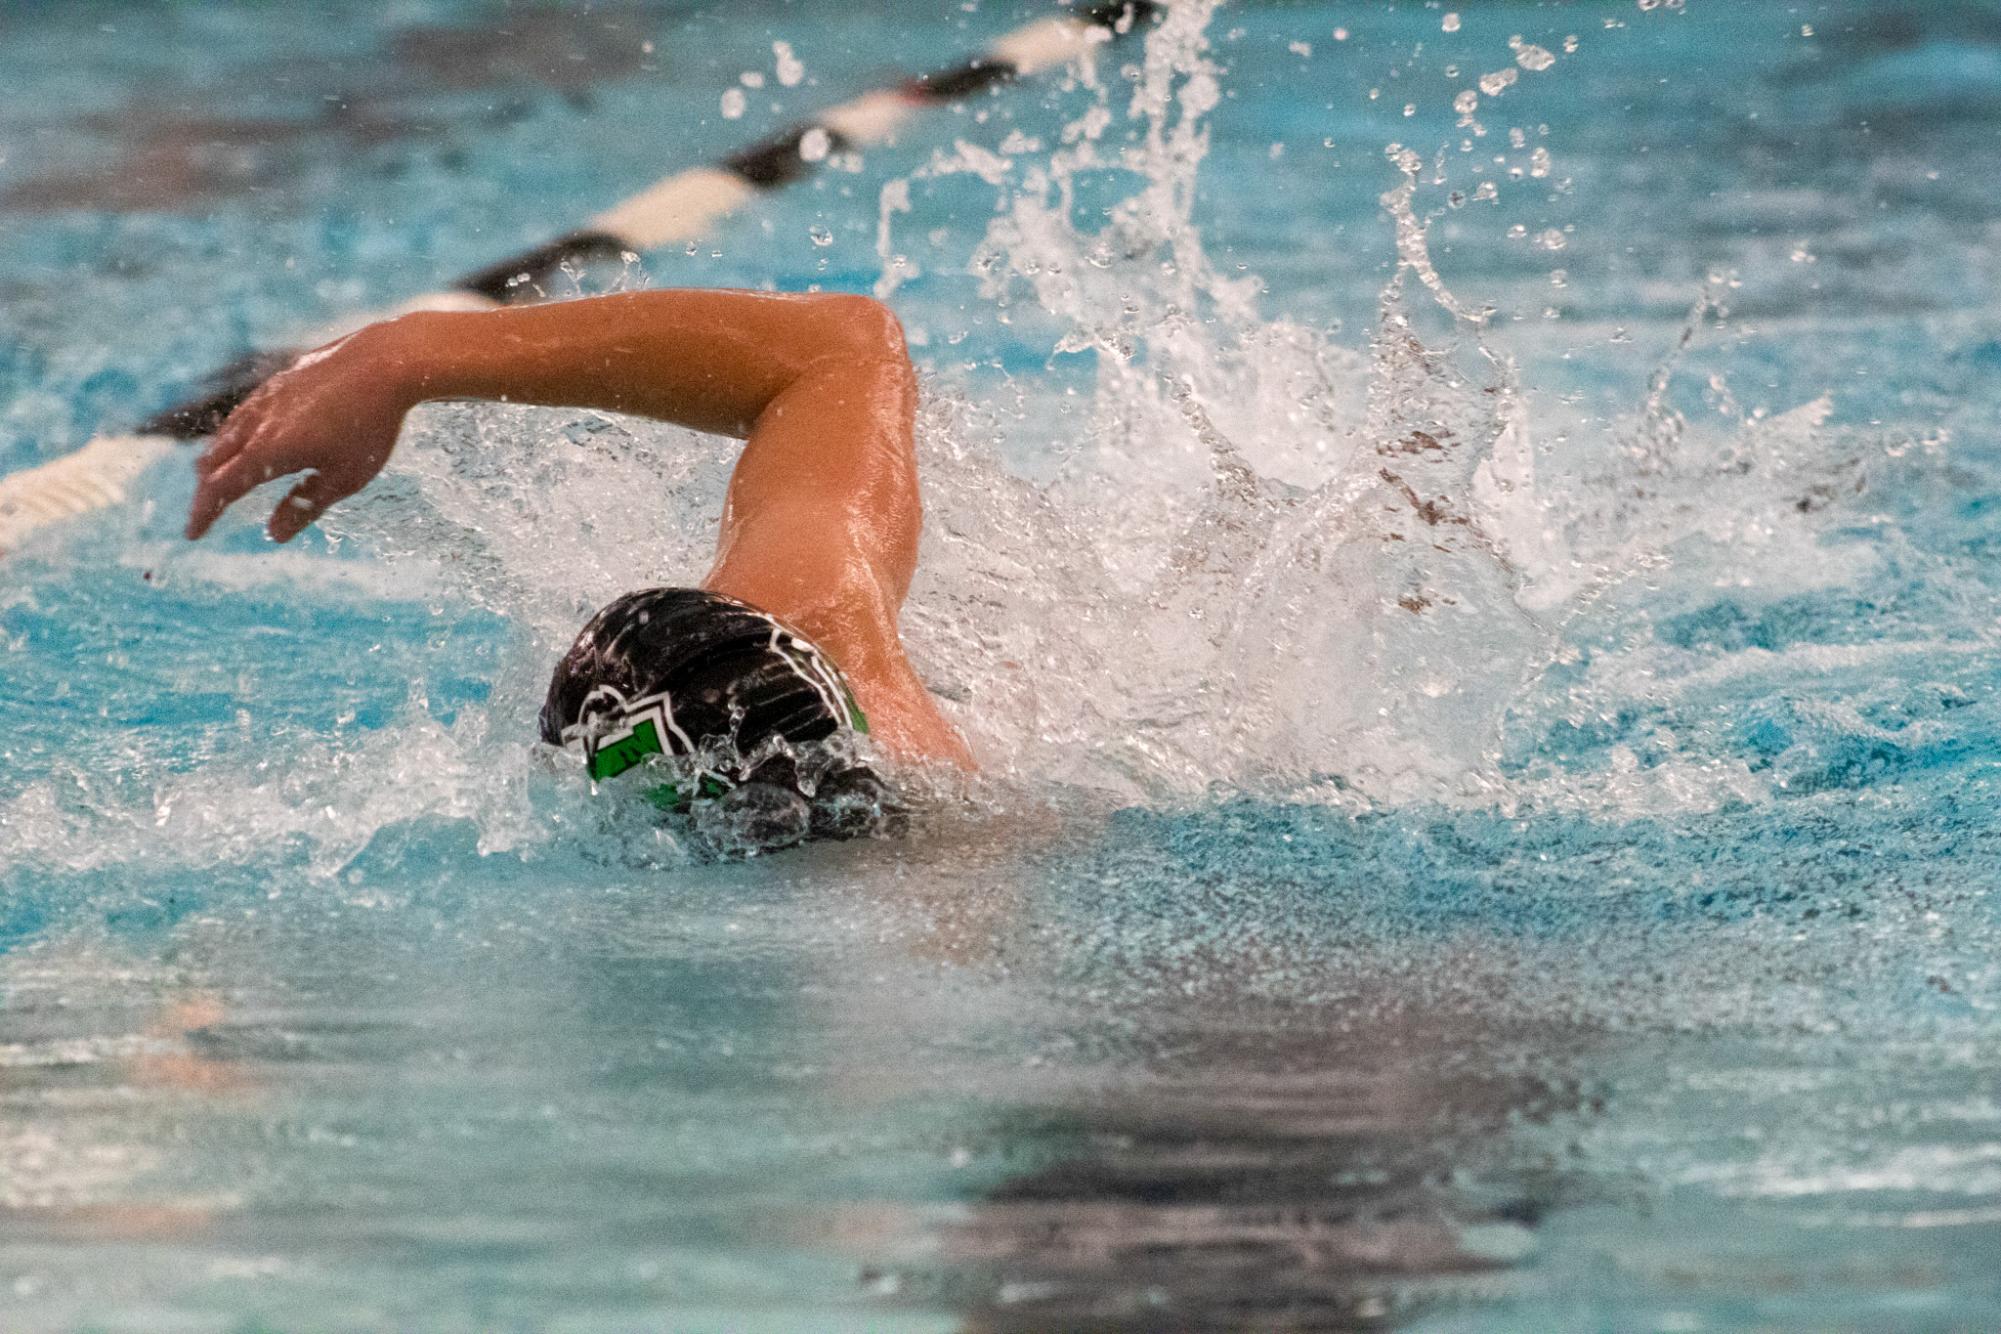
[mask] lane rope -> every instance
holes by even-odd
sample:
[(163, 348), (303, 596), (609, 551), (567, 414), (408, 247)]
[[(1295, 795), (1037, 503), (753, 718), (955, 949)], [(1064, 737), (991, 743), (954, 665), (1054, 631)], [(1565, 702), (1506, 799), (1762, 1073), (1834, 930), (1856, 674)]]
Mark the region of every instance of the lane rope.
[[(443, 290), (415, 298), (392, 310), (357, 315), (304, 344), (314, 347), (370, 322), (417, 310), (465, 310), (534, 303), (566, 267), (604, 261), (700, 238), (709, 228), (756, 197), (802, 180), (836, 153), (884, 143), (915, 115), (1064, 65), (1093, 48), (1143, 29), (1165, 11), (1165, 0), (1103, 0), (1014, 29), (959, 65), (865, 93), (709, 165), (678, 171), (546, 243), (463, 276)], [(98, 436), (77, 451), (0, 479), (0, 557), (54, 524), (123, 503), (136, 479), (179, 444), (205, 437), (266, 378), (290, 364), (302, 348), (249, 354), (215, 371), (198, 394), (142, 422), (131, 434)]]

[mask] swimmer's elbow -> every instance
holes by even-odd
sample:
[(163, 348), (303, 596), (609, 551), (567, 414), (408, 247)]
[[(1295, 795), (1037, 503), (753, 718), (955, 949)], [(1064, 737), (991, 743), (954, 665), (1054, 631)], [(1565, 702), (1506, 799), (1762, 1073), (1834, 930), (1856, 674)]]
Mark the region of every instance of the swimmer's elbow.
[(848, 294), (826, 296), (824, 303), (833, 322), (834, 340), (842, 354), (855, 360), (888, 362), (900, 366), (908, 366), (909, 360), (903, 328), (899, 319), (887, 305), (872, 297)]

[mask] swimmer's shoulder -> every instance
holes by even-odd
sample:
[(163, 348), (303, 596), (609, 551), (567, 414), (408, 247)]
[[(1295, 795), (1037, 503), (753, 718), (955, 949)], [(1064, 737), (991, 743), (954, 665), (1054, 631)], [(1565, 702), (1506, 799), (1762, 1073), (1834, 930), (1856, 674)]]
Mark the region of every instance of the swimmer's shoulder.
[(971, 772), (976, 766), (970, 748), (910, 664), (898, 629), (893, 602), (886, 593), (856, 571), (848, 578), (835, 577), (824, 565), (807, 572), (788, 571), (784, 560), (723, 559), (702, 586), (766, 611), (819, 647), (841, 669), (866, 719), (870, 738), (898, 763), (945, 764)]

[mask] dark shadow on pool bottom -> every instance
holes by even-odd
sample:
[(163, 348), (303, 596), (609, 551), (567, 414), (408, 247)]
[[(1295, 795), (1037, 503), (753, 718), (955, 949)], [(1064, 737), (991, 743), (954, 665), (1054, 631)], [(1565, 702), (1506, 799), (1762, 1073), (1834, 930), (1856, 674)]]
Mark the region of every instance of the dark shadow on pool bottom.
[(1267, 1015), (1174, 1035), (1186, 1045), (1111, 1092), (1021, 1120), (1011, 1151), (1045, 1157), (1042, 1165), (990, 1188), (943, 1238), (944, 1261), (936, 1273), (897, 1276), (904, 1297), (964, 1314), (968, 1331), (1277, 1330), (1377, 1330), (1446, 1306), (1475, 1305), (1505, 1295), (1510, 1267), (1534, 1247), (1533, 1226), (1576, 1191), (1563, 1170), (1562, 1127), (1598, 1110), (1586, 1082), (1572, 1076), (1580, 1044), (1543, 1030), (1535, 1036), (1484, 1031), (1476, 1021), (1402, 1012), (1318, 1027)]

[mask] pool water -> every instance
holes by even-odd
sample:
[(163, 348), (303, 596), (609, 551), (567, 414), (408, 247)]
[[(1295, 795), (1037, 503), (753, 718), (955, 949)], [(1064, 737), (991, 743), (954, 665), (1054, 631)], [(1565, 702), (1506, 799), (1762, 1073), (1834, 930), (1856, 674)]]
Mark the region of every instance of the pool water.
[[(905, 623), (915, 656), (987, 762), (970, 789), (933, 792), (907, 836), (721, 863), (528, 744), (548, 667), (591, 609), (624, 589), (701, 571), (731, 454), (724, 442), (597, 414), (450, 405), (423, 408), (383, 484), (287, 550), (267, 547), (254, 501), (197, 548), (176, 538), (191, 479), (162, 466), (131, 504), (51, 532), (5, 560), (0, 603), (0, 1328), (69, 1329), (858, 1329), (1977, 1330), (2001, 1324), (2001, 745), (1993, 518), (2001, 508), (2001, 324), (1991, 183), (2001, 162), (2001, 4), (1828, 0), (1183, 4), (1141, 45), (927, 118), (726, 221), (705, 242), (575, 277), (577, 291), (647, 282), (877, 291), (901, 313), (926, 381), (927, 556)], [(470, 3), (158, 6), (89, 1), (0, 12), (0, 467), (26, 467), (163, 408), (232, 356), (416, 294), (897, 72), (945, 66), (1048, 7), (629, 3), (491, 11)]]

